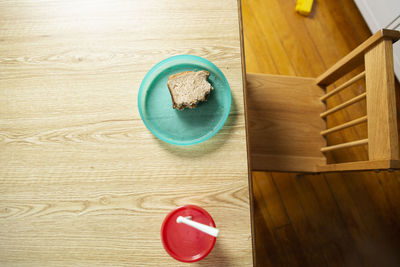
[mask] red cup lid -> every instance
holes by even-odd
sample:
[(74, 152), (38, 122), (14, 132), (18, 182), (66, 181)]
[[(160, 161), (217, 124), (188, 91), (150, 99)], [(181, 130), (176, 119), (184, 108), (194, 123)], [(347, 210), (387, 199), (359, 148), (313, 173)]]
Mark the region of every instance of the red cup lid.
[(206, 257), (212, 250), (216, 241), (216, 238), (182, 223), (178, 224), (175, 220), (180, 216), (186, 217), (191, 216), (191, 220), (214, 227), (215, 227), (215, 223), (209, 213), (200, 207), (193, 205), (186, 205), (177, 208), (169, 213), (164, 219), (161, 230), (161, 237), (164, 248), (170, 256), (182, 262), (196, 262)]

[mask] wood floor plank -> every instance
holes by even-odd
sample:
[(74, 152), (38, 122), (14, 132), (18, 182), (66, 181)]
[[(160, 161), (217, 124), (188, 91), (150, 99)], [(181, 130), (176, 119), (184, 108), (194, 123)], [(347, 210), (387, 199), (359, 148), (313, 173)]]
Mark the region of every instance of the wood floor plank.
[(341, 0), (341, 6), (343, 9), (343, 11), (349, 19), (350, 19), (361, 42), (365, 41), (367, 38), (371, 36), (371, 32), (357, 7), (354, 1), (355, 0)]
[(400, 220), (400, 208), (399, 210), (400, 204), (400, 171), (396, 171), (392, 173), (384, 172), (383, 172), (379, 175), (378, 179), (386, 195), (388, 202), (389, 202), (391, 207), (389, 208), (388, 213), (393, 215), (394, 216), (393, 220), (395, 221), (397, 225)]
[(323, 249), (323, 254), (327, 264), (326, 266), (330, 266), (328, 267), (335, 266), (345, 266), (345, 262), (341, 251), (340, 249), (335, 242), (331, 242), (323, 246), (322, 251)]
[[(310, 222), (316, 230), (320, 244), (321, 245), (326, 242), (340, 238), (343, 229), (339, 229), (345, 225), (340, 219), (340, 214), (339, 214), (336, 206), (332, 203), (326, 203), (331, 200), (325, 198), (329, 198), (329, 194), (322, 196), (318, 196), (314, 187), (309, 180), (313, 180), (318, 179), (314, 176), (299, 176), (294, 182), (297, 191), (302, 193), (298, 193), (299, 200), (302, 204), (305, 213)], [(320, 180), (318, 186), (322, 187), (326, 186), (325, 180)], [(329, 211), (325, 209), (329, 207)], [(322, 205), (327, 204), (327, 206)]]
[[(288, 34), (286, 33), (293, 31), (287, 20), (287, 17), (284, 12), (269, 12), (270, 23), (275, 30), (280, 40), (281, 45), (290, 61), (292, 67), (296, 75), (297, 76), (310, 77), (318, 75), (312, 72), (307, 60), (307, 56), (304, 51), (301, 45), (298, 44), (299, 40), (295, 34)], [(266, 10), (280, 10), (281, 3), (277, 1), (272, 0), (270, 1), (262, 1), (262, 7)], [(306, 34), (301, 27), (297, 27), (296, 32), (304, 35)]]
[(265, 202), (266, 208), (272, 220), (274, 228), (278, 228), (290, 224), (290, 222), (278, 191), (274, 183), (271, 173), (263, 172), (253, 172), (253, 180), (255, 185), (256, 183), (257, 188), (261, 188), (264, 190), (260, 190), (260, 192), (262, 199), (268, 199), (268, 202)]
[[(324, 15), (326, 16), (330, 15), (330, 17), (332, 24), (337, 30), (334, 32), (338, 31), (342, 37), (346, 45), (341, 46), (346, 47), (350, 50), (345, 52), (349, 52), (355, 48), (359, 45), (361, 41), (359, 37), (358, 32), (355, 28), (352, 21), (348, 15), (344, 12), (343, 7), (340, 2), (336, 3), (328, 0), (324, 0), (321, 5), (321, 11), (325, 11)], [(352, 36), (354, 38), (348, 38), (348, 36)]]
[[(265, 48), (263, 53), (269, 53), (272, 60), (279, 74), (286, 75), (296, 75), (293, 69), (292, 64), (287, 55), (283, 47), (277, 31), (273, 26), (271, 18), (271, 10), (264, 7), (265, 1), (257, 0), (253, 1), (245, 2), (246, 10), (245, 16), (247, 13), (252, 19), (256, 25), (252, 29), (260, 34), (260, 38), (256, 39), (258, 44)], [(252, 23), (248, 20), (244, 19), (244, 29), (246, 26), (251, 29)], [(251, 70), (246, 70), (249, 72)]]
[(276, 236), (274, 223), (267, 207), (267, 203), (263, 195), (264, 187), (258, 186), (257, 180), (265, 177), (258, 177), (258, 172), (253, 172), (253, 178), (255, 210), (255, 221), (257, 226), (255, 230), (256, 230), (256, 236), (257, 262), (258, 266), (278, 266), (282, 265), (282, 259), (286, 258), (284, 249), (281, 245), (279, 240)]
[[(278, 70), (276, 68), (269, 49), (267, 43), (263, 41), (265, 37), (264, 33), (258, 30), (258, 24), (254, 17), (255, 16), (251, 6), (245, 3), (242, 6), (243, 23), (245, 28), (244, 33), (244, 42), (246, 62), (246, 68), (247, 72), (255, 72), (278, 74)], [(251, 18), (253, 19), (246, 19)]]
[(274, 262), (278, 263), (281, 261), (280, 257), (275, 256), (278, 254), (271, 254), (271, 252), (274, 252), (278, 246), (272, 246), (272, 250), (270, 245), (274, 243), (270, 240), (275, 240), (273, 236), (270, 232), (265, 222), (264, 217), (260, 211), (260, 207), (259, 206), (260, 202), (256, 200), (254, 202), (254, 209), (258, 211), (254, 213), (254, 219), (256, 227), (255, 232), (257, 238), (255, 241), (257, 256), (257, 266), (274, 266)]
[[(362, 180), (368, 194), (371, 198), (372, 202), (377, 206), (377, 210), (384, 221), (388, 222), (390, 224), (394, 224), (390, 227), (394, 229), (400, 230), (399, 226), (396, 226), (396, 217), (398, 213), (398, 206), (393, 206), (388, 197), (390, 190), (394, 191), (399, 189), (399, 184), (392, 180), (392, 174), (384, 172), (379, 173), (371, 173), (369, 174), (365, 173)], [(390, 189), (389, 187), (386, 183), (390, 184)]]
[[(399, 251), (399, 243), (395, 241), (399, 237), (398, 233), (393, 232), (396, 228), (383, 218), (376, 201), (375, 203), (364, 184), (366, 178), (360, 174), (356, 175), (344, 175), (340, 178), (336, 175), (327, 174), (329, 183), (336, 198), (339, 206), (351, 235), (355, 240), (357, 248), (361, 255), (364, 264), (369, 262), (375, 265), (382, 261), (381, 254), (384, 253), (387, 263), (395, 262), (400, 263), (398, 255), (393, 251)], [(377, 253), (370, 253), (375, 250)], [(373, 177), (371, 173), (369, 177)]]
[[(356, 247), (354, 240), (350, 234), (340, 209), (329, 185), (328, 184), (324, 175), (308, 175), (307, 177), (316, 195), (318, 202), (322, 208), (316, 215), (324, 218), (327, 235), (332, 237), (330, 241), (335, 242), (343, 257), (343, 261), (349, 266), (361, 266), (361, 260)], [(326, 247), (323, 253), (328, 253)]]
[(274, 172), (272, 176), (277, 186), (291, 222), (294, 231), (297, 237), (304, 246), (303, 251), (305, 249), (307, 261), (311, 266), (322, 266), (324, 260), (319, 252), (320, 246), (323, 239), (315, 226), (314, 222), (307, 215), (307, 209), (309, 208), (304, 206), (312, 203), (301, 201), (301, 198), (305, 195), (304, 192), (298, 192), (295, 184), (296, 174), (283, 174), (275, 175)]
[[(284, 17), (289, 27), (287, 31), (291, 33), (294, 37), (296, 41), (296, 48), (301, 49), (305, 57), (305, 61), (294, 64), (294, 66), (298, 75), (308, 77), (306, 76), (315, 77), (323, 73), (327, 69), (322, 59), (318, 48), (315, 44), (312, 39), (312, 34), (308, 29), (305, 24), (305, 20), (310, 19), (293, 12), (293, 15), (285, 15)], [(293, 9), (293, 1), (279, 1), (276, 0), (272, 1), (265, 1), (274, 3), (274, 9), (279, 10), (278, 14), (285, 14)], [(305, 66), (303, 65), (308, 64)]]
[(305, 266), (309, 264), (305, 255), (304, 254), (302, 247), (292, 226), (291, 225), (287, 225), (276, 229), (277, 235), (281, 243), (284, 248), (286, 257), (283, 262), (282, 266)]

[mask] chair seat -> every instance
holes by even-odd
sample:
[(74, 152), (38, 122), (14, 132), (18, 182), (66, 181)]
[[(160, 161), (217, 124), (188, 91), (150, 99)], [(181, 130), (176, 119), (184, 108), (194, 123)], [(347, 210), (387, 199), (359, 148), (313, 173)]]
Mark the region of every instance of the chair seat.
[(320, 133), (325, 128), (325, 121), (318, 115), (325, 110), (325, 106), (319, 99), (324, 93), (323, 89), (318, 86), (313, 78), (306, 78), (275, 75), (247, 73), (246, 97), (248, 130), (250, 157), (250, 168), (254, 170), (296, 172), (316, 172), (318, 165), (326, 165), (326, 158), (320, 151), (321, 147), (326, 146), (326, 142)]

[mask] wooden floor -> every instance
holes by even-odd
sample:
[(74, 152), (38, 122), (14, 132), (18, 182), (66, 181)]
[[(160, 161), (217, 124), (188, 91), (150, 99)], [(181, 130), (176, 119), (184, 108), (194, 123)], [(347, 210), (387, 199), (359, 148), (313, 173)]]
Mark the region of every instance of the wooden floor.
[[(253, 172), (257, 266), (400, 266), (400, 172), (360, 172), (299, 176), (295, 174)], [(311, 77), (316, 77), (371, 35), (369, 30), (352, 0), (322, 0), (314, 1), (313, 12), (309, 17), (302, 17), (294, 12), (296, 0), (242, 0), (246, 64), (247, 72), (278, 74)], [(365, 101), (329, 116), (327, 122), (329, 127), (365, 115)], [(329, 155), (329, 161), (342, 162), (367, 159), (367, 147), (359, 147), (335, 152)], [(366, 137), (366, 124), (350, 129), (344, 130), (328, 137), (328, 145)], [(341, 99), (346, 100), (365, 89), (361, 81), (328, 102), (328, 106), (334, 105)]]

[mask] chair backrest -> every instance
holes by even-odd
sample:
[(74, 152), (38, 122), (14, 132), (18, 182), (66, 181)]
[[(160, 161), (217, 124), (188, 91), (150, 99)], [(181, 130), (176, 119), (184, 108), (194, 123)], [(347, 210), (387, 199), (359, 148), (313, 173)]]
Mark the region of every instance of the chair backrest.
[[(360, 140), (329, 146), (322, 147), (321, 152), (325, 153), (332, 150), (368, 144), (368, 162), (356, 163), (359, 165), (345, 164), (328, 164), (319, 168), (320, 171), (328, 171), (343, 170), (384, 168), (400, 167), (399, 156), (398, 135), (396, 113), (396, 104), (394, 78), (393, 63), (393, 43), (400, 39), (400, 32), (391, 30), (382, 29), (367, 40), (330, 68), (316, 79), (317, 85), (325, 88), (357, 67), (361, 65), (365, 65), (365, 70), (324, 95), (319, 99), (324, 102), (331, 97), (341, 91), (358, 81), (365, 78), (366, 86), (366, 91), (353, 98), (338, 105), (328, 109), (320, 114), (320, 118), (325, 118), (329, 115), (348, 106), (360, 101), (366, 99), (367, 115), (331, 128), (322, 131), (321, 135), (325, 136), (332, 133), (367, 121), (368, 133), (368, 137)], [(366, 164), (364, 168), (362, 164)]]

